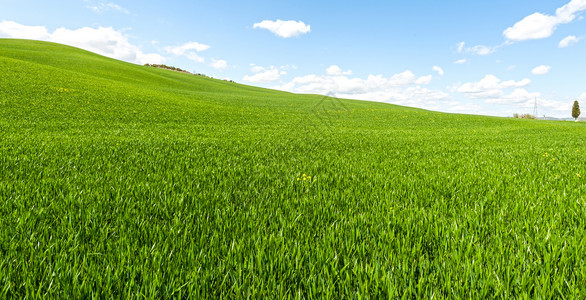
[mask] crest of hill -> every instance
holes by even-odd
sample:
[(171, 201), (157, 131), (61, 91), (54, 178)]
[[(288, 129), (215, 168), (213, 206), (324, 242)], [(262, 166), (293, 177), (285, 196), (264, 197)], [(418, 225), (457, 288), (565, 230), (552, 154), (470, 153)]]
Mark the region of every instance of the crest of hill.
[[(177, 67), (165, 65), (166, 64), (145, 64), (144, 66), (157, 68), (169, 70), (181, 73), (193, 75), (197, 76), (201, 76), (210, 78), (214, 78), (201, 73), (193, 73), (182, 69)], [(224, 79), (224, 81), (233, 82), (235, 81), (231, 80)]]
[[(60, 120), (99, 120), (103, 122), (122, 121), (158, 122), (179, 121), (231, 124), (298, 124), (301, 118), (309, 118), (313, 122), (335, 121), (345, 126), (387, 127), (389, 118), (422, 126), (438, 126), (427, 121), (450, 120), (459, 115), (440, 113), (376, 102), (330, 98), (319, 95), (303, 95), (233, 83), (207, 77), (172, 71), (158, 67), (154, 68), (120, 61), (73, 47), (48, 42), (8, 39), (0, 39), (0, 87), (7, 99), (5, 109), (11, 117), (25, 116), (29, 118), (39, 115)], [(487, 120), (492, 118), (476, 116), (459, 116), (463, 119)]]

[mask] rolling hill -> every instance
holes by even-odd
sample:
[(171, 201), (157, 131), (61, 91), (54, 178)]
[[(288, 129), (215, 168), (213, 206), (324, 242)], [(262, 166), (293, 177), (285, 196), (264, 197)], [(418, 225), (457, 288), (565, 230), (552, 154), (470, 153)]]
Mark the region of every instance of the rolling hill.
[(376, 298), (586, 297), (586, 170), (583, 157), (586, 152), (586, 133), (583, 123), (526, 120), (441, 113), (381, 103), (287, 93), (117, 61), (68, 46), (36, 41), (0, 39), (0, 298), (177, 297), (208, 298), (334, 298), (368, 296)]

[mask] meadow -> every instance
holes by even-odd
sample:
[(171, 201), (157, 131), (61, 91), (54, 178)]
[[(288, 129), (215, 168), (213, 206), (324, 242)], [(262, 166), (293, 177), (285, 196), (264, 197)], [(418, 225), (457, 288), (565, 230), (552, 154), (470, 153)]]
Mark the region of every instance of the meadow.
[(381, 103), (339, 99), (313, 95), (298, 95), (117, 61), (71, 47), (41, 42), (0, 39), (0, 298), (333, 298), (586, 298), (586, 288), (586, 130), (583, 123), (515, 119), (441, 113)]

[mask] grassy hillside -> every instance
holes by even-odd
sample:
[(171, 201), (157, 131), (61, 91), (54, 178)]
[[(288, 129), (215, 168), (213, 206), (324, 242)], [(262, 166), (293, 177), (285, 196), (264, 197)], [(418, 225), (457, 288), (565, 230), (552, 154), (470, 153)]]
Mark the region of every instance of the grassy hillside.
[(379, 103), (290, 94), (116, 61), (66, 46), (40, 42), (0, 39), (0, 284), (0, 298), (172, 297), (213, 298), (334, 298), (364, 296), (391, 298), (472, 297), (586, 297), (586, 168), (583, 157), (586, 152), (585, 124), (445, 114)]

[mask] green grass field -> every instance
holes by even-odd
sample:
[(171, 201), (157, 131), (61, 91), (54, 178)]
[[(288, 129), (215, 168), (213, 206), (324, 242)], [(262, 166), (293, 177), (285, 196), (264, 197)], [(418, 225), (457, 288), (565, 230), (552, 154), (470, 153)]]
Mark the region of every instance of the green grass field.
[(586, 124), (447, 114), (380, 103), (290, 94), (116, 61), (70, 47), (42, 42), (0, 39), (0, 298), (279, 298), (586, 298)]

